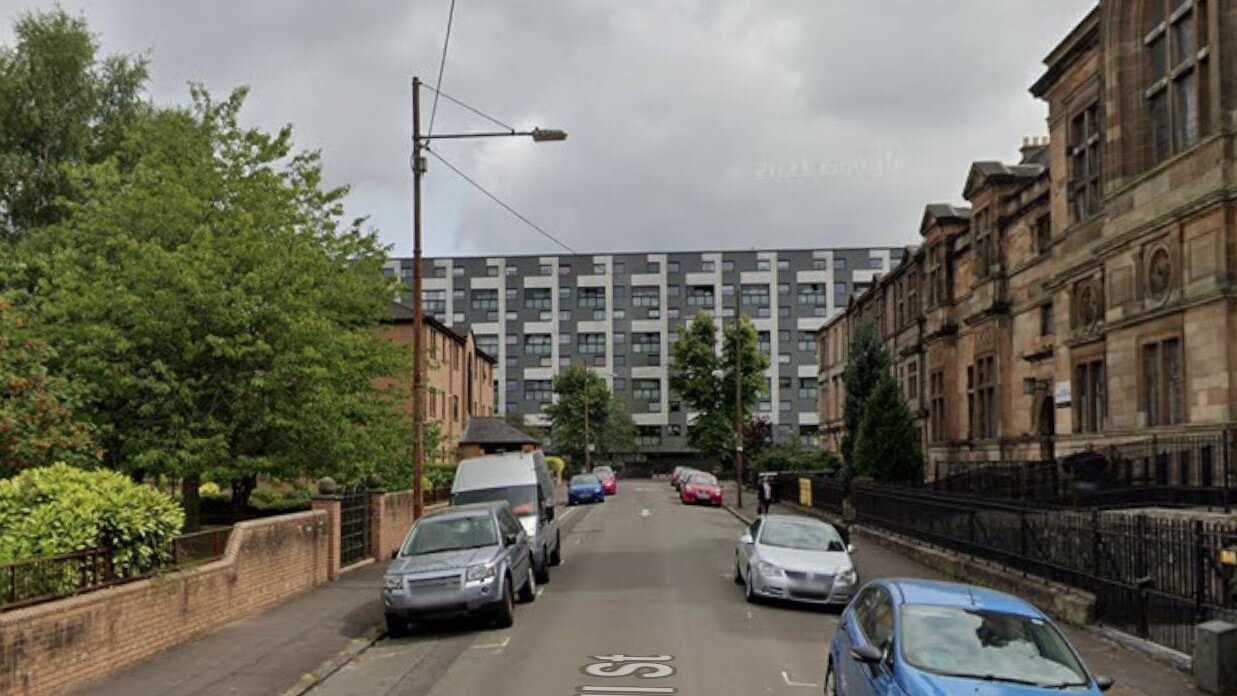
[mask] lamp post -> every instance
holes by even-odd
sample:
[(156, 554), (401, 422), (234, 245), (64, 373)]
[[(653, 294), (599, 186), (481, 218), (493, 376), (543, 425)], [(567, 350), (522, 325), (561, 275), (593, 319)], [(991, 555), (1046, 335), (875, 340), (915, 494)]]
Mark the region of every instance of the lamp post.
[(437, 134), (422, 134), (420, 122), (420, 94), (422, 83), (418, 77), (414, 77), (412, 83), (413, 150), (412, 158), (414, 211), (413, 228), (414, 276), (413, 399), (413, 459), (414, 518), (420, 518), (424, 511), (424, 493), (422, 484), (424, 473), (424, 391), (425, 375), (422, 246), (422, 178), (426, 171), (426, 162), (423, 150), (428, 148), (430, 140), (500, 137), (530, 137), (536, 142), (564, 141), (568, 135), (562, 130), (536, 128), (530, 131), (501, 131)]
[(735, 464), (737, 485), (736, 490), (736, 506), (742, 509), (742, 492), (744, 481), (743, 471), (744, 465), (743, 461), (742, 402), (742, 351), (740, 314), (738, 310), (738, 303), (736, 300), (734, 345), (735, 357), (735, 396), (736, 400), (735, 413), (735, 445), (736, 457)]

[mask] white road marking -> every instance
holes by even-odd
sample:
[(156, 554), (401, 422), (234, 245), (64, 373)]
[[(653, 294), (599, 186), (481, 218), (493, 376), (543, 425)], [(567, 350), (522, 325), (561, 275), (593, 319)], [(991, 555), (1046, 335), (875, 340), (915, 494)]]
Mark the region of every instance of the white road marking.
[[(508, 646), (511, 640), (510, 636), (506, 636), (498, 643), (492, 643), (473, 645), (471, 649), (502, 649)], [(541, 594), (539, 590), (537, 594)]]
[(786, 671), (782, 671), (781, 675), (786, 686), (791, 687), (816, 687), (820, 685), (814, 683), (808, 683), (793, 681), (790, 679)]
[(538, 587), (536, 594), (537, 597), (540, 597), (544, 591), (544, 587)]
[(573, 540), (573, 544), (578, 546), (581, 542), (581, 538), (577, 536)]
[(640, 510), (640, 516), (645, 518), (649, 517), (652, 513), (647, 508)]

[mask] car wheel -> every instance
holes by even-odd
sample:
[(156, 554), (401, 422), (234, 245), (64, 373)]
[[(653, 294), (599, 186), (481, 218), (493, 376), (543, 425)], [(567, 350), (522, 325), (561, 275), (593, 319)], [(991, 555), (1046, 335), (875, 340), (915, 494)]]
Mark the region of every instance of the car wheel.
[(836, 681), (831, 660), (828, 664), (824, 685), (824, 696), (837, 696), (838, 692), (837, 691)]
[(750, 565), (747, 570), (745, 584), (745, 598), (750, 603), (756, 603), (758, 599), (754, 591), (752, 580), (752, 573)]
[(494, 621), (496, 627), (501, 628), (508, 628), (512, 626), (514, 622), (514, 600), (511, 577), (507, 576), (504, 589), (503, 598)]
[(537, 585), (532, 568), (531, 558), (530, 563), (525, 584), (521, 589), (519, 595), (519, 600), (523, 603), (530, 603), (536, 600)]
[(562, 561), (561, 534), (556, 531), (556, 541), (554, 550), (550, 556), (550, 565), (555, 566), (561, 565)]
[(385, 619), (387, 633), (390, 638), (399, 638), (408, 635), (409, 631), (409, 620), (399, 615), (387, 613)]
[(541, 563), (534, 563), (534, 576), (537, 582), (541, 584), (546, 584), (550, 581), (549, 570), (547, 563), (547, 553), (543, 550)]

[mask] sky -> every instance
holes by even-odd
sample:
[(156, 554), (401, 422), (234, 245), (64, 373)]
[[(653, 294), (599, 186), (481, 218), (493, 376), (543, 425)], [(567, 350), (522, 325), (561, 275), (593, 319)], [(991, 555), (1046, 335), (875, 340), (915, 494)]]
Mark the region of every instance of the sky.
[[(244, 116), (250, 124), (273, 130), (291, 123), (299, 149), (322, 151), (328, 185), (349, 185), (348, 216), (364, 216), (396, 256), (412, 253), (411, 78), (437, 84), (441, 64), (441, 91), (516, 129), (559, 128), (569, 132), (565, 142), (535, 143), (526, 137), (437, 141), (434, 151), (566, 246), (558, 245), (499, 206), (431, 156), (423, 190), (424, 249), (427, 256), (895, 245), (916, 244), (924, 204), (959, 203), (967, 169), (976, 160), (1016, 161), (1023, 137), (1046, 135), (1046, 106), (1027, 91), (1044, 70), (1043, 59), (1093, 7), (1096, 0), (553, 0), (456, 0), (445, 64), (440, 63), (451, 0), (210, 0), (60, 0), (59, 6), (86, 19), (106, 53), (146, 54), (151, 62), (150, 97), (160, 104), (186, 104), (194, 81), (221, 95), (243, 84), (251, 89)], [(494, 124), (443, 99), (434, 112), (433, 131), (440, 134), (495, 129)], [(11, 44), (13, 20), (22, 13), (55, 7), (45, 0), (0, 0), (0, 43)], [(422, 93), (423, 127), (428, 129), (434, 93)]]

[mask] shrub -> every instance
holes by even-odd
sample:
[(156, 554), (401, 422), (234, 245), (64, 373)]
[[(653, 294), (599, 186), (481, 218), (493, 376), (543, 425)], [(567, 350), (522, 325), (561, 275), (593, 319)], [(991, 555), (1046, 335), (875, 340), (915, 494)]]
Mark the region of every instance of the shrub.
[(299, 486), (284, 490), (273, 488), (259, 488), (251, 494), (248, 503), (249, 507), (260, 511), (281, 510), (301, 510), (310, 508), (313, 493), (311, 489)]
[(203, 498), (218, 498), (223, 496), (223, 491), (217, 483), (213, 482), (205, 482), (199, 488), (199, 496)]
[[(134, 576), (150, 571), (167, 559), (170, 544), (180, 532), (184, 522), (184, 511), (170, 498), (153, 488), (135, 483), (124, 475), (108, 470), (83, 470), (59, 463), (52, 466), (28, 469), (12, 479), (0, 480), (0, 564), (98, 548), (109, 548), (116, 576)], [(81, 578), (81, 568), (62, 565), (53, 573), (45, 573), (18, 589), (22, 596), (72, 592)]]

